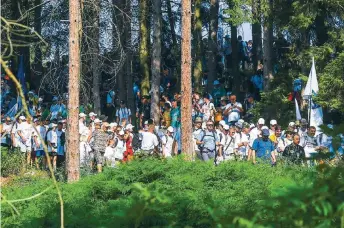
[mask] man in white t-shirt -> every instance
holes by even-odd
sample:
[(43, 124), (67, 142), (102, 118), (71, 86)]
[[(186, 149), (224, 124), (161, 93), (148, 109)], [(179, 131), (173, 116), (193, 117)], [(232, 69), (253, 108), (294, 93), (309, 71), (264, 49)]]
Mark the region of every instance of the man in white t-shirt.
[(143, 154), (148, 155), (153, 154), (154, 151), (156, 151), (159, 143), (157, 136), (154, 133), (155, 128), (153, 124), (148, 127), (148, 131), (140, 131), (140, 138), (142, 139), (141, 148)]
[(162, 152), (164, 157), (167, 158), (172, 157), (172, 152), (174, 140), (173, 135), (174, 130), (173, 127), (169, 126), (167, 129), (166, 133), (163, 137), (162, 135)]
[[(44, 125), (43, 126), (43, 121), (39, 121), (38, 119), (35, 119), (34, 122), (36, 130), (36, 131), (33, 132), (33, 147), (35, 154), (35, 161), (37, 169), (39, 169), (39, 167), (38, 158), (42, 156), (44, 157), (45, 154), (42, 141), (41, 142), (41, 138), (43, 141), (46, 137), (46, 129)], [(45, 167), (45, 160), (43, 160), (44, 165)]]
[(235, 159), (235, 147), (236, 143), (235, 142), (235, 129), (234, 127), (230, 127), (227, 125), (225, 125), (224, 128), (224, 136), (220, 142), (220, 155), (218, 160), (224, 160), (226, 161)]
[(237, 124), (236, 122), (236, 126), (235, 143), (235, 148), (237, 151), (238, 156), (239, 154), (240, 159), (242, 159), (246, 158), (248, 154), (247, 151), (247, 147), (249, 143), (249, 140), (247, 136), (243, 131), (242, 133), (243, 125), (243, 124), (238, 122)]
[(52, 123), (50, 124), (49, 125), (49, 129), (47, 133), (47, 139), (48, 149), (49, 155), (51, 159), (53, 165), (53, 169), (56, 170), (57, 154), (57, 149), (58, 137), (56, 131), (57, 124)]
[(213, 120), (214, 114), (214, 112), (215, 108), (213, 102), (212, 104), (210, 100), (210, 96), (209, 94), (205, 94), (203, 99), (204, 101), (203, 105), (202, 106), (201, 111), (203, 114), (203, 121), (205, 122), (209, 120)]
[(226, 115), (228, 115), (228, 121), (229, 125), (233, 126), (240, 118), (240, 116), (243, 111), (242, 104), (236, 101), (236, 97), (233, 93), (233, 95), (230, 95), (230, 102), (226, 107), (223, 114)]
[(32, 146), (31, 142), (34, 129), (33, 129), (32, 125), (27, 122), (25, 116), (20, 116), (19, 118), (21, 119), (22, 123), (18, 125), (17, 132), (20, 138), (19, 143), (20, 141), (20, 149), (22, 153), (26, 153), (27, 155), (27, 164), (30, 165), (31, 161), (31, 152)]

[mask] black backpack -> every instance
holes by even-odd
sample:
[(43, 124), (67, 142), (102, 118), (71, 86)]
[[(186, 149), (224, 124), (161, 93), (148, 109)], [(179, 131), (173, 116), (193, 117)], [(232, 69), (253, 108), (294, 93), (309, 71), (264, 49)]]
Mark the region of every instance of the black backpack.
[(132, 146), (133, 150), (135, 151), (139, 149), (140, 149), (141, 145), (141, 139), (140, 141), (139, 134), (137, 133), (133, 133)]

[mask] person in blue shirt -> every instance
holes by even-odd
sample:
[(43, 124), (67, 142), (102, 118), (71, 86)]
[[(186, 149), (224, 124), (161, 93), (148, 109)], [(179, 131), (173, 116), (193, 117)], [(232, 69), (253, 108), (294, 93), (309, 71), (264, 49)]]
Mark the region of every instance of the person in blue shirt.
[(242, 40), (242, 36), (238, 36), (238, 53), (240, 64), (242, 68), (243, 71), (245, 68), (245, 62), (247, 62), (248, 57), (247, 46), (246, 42)]
[(181, 112), (179, 107), (178, 106), (177, 100), (173, 99), (172, 100), (172, 108), (170, 113), (171, 117), (171, 126), (173, 127), (174, 131), (174, 137), (178, 145), (178, 153), (180, 153), (181, 147), (180, 127), (181, 125), (180, 120), (181, 116)]
[(271, 164), (274, 165), (276, 164), (275, 147), (274, 142), (272, 142), (269, 138), (269, 136), (270, 134), (268, 129), (264, 129), (263, 131), (262, 129), (262, 137), (260, 138), (255, 139), (252, 146), (252, 155), (254, 165), (256, 162), (256, 157), (266, 160), (272, 159), (271, 160)]

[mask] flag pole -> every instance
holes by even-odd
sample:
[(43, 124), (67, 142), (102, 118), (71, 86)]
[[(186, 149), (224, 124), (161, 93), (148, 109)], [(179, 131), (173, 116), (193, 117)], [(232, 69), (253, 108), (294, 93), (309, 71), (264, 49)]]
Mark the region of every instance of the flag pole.
[[(308, 111), (308, 124), (310, 128), (311, 125), (311, 116), (312, 100), (312, 96), (313, 90), (312, 92), (312, 87), (313, 86), (310, 86), (309, 90), (310, 89), (311, 90), (310, 93), (309, 103), (308, 106), (309, 104)], [(313, 73), (312, 69), (313, 67), (314, 61), (314, 57), (313, 55), (312, 59), (311, 74), (310, 83), (311, 84), (309, 85), (312, 85)]]

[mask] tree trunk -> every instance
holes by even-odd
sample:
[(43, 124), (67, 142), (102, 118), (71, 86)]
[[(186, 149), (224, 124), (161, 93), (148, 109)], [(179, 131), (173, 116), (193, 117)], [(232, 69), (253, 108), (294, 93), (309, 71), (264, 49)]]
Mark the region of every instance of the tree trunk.
[(177, 47), (177, 40), (176, 36), (175, 27), (174, 17), (172, 13), (171, 2), (171, 0), (167, 0), (166, 2), (167, 6), (167, 9), (169, 21), (171, 32), (172, 40), (174, 49), (175, 48)]
[(238, 51), (238, 46), (237, 31), (237, 27), (235, 26), (231, 26), (231, 37), (232, 55), (232, 65), (233, 63), (232, 72), (233, 82), (234, 82), (232, 86), (232, 91), (234, 94), (238, 94), (240, 92), (241, 78), (239, 74), (239, 61), (238, 56), (239, 58)]
[(202, 27), (201, 10), (201, 6), (202, 0), (196, 0), (195, 2), (194, 23), (194, 30), (195, 50), (195, 65), (193, 70), (194, 80), (194, 88), (196, 92), (201, 93), (202, 91), (202, 56), (203, 58), (202, 49)]
[(147, 24), (148, 5), (147, 0), (139, 0), (140, 2), (140, 51), (139, 55), (140, 61), (140, 70), (142, 79), (141, 84), (141, 93), (146, 96), (149, 95), (150, 85), (150, 78), (149, 63), (148, 42), (149, 36)]
[(264, 76), (265, 80), (264, 86), (264, 90), (267, 91), (270, 89), (270, 84), (273, 79), (273, 64), (272, 60), (273, 50), (272, 51), (273, 45), (273, 17), (272, 19), (273, 7), (272, 0), (269, 0), (269, 13), (267, 17), (265, 20), (263, 29), (264, 35), (263, 39), (264, 57)]
[(101, 110), (100, 91), (101, 78), (100, 67), (100, 62), (98, 61), (99, 57), (99, 26), (100, 4), (100, 0), (93, 0), (91, 7), (92, 13), (91, 19), (92, 21), (90, 32), (92, 39), (90, 40), (91, 44), (91, 58), (92, 80), (93, 84), (92, 88), (93, 98), (94, 108), (94, 112), (100, 115)]
[[(36, 83), (37, 84), (36, 89), (38, 89), (41, 81), (42, 79), (43, 72), (42, 71), (43, 67), (42, 66), (42, 54), (40, 46), (36, 44), (34, 48), (35, 55), (33, 67), (34, 73), (34, 80)], [(34, 23), (35, 31), (39, 34), (41, 34), (41, 14), (42, 6), (40, 6), (42, 0), (35, 0), (35, 6), (37, 6), (34, 11)]]
[(154, 20), (153, 29), (153, 34), (152, 57), (152, 65), (151, 63), (152, 71), (152, 88), (151, 111), (151, 116), (153, 120), (155, 125), (158, 126), (160, 121), (160, 110), (159, 106), (160, 98), (160, 91), (161, 69), (161, 35), (162, 23), (161, 4), (161, 0), (153, 0), (153, 16)]
[(72, 1), (69, 1), (69, 21), (70, 19), (69, 32), (69, 86), (68, 91), (69, 95), (68, 106), (67, 131), (66, 137), (67, 141), (66, 161), (67, 175), (67, 181), (70, 182), (78, 181), (80, 177), (79, 135), (78, 117), (79, 111), (79, 96), (80, 80), (80, 48), (79, 44), (80, 40), (79, 33), (81, 31), (81, 27), (80, 2), (76, 0)]
[(217, 41), (218, 21), (219, 1), (217, 0), (210, 0), (210, 36), (208, 49), (209, 53), (209, 59), (208, 61), (209, 67), (207, 84), (208, 92), (211, 93), (213, 89), (213, 82), (217, 77), (217, 68), (216, 70), (218, 49)]
[(253, 57), (252, 55), (253, 63), (253, 69), (256, 70), (258, 65), (262, 59), (262, 38), (261, 19), (261, 13), (260, 4), (261, 4), (260, 0), (252, 0), (252, 6), (253, 4), (252, 10), (253, 18), (254, 22), (252, 26), (252, 34), (253, 44), (252, 51)]
[(182, 96), (181, 109), (181, 122), (182, 152), (188, 156), (192, 156), (193, 152), (192, 127), (192, 94), (191, 65), (191, 0), (182, 0), (182, 31), (181, 52), (181, 92)]

